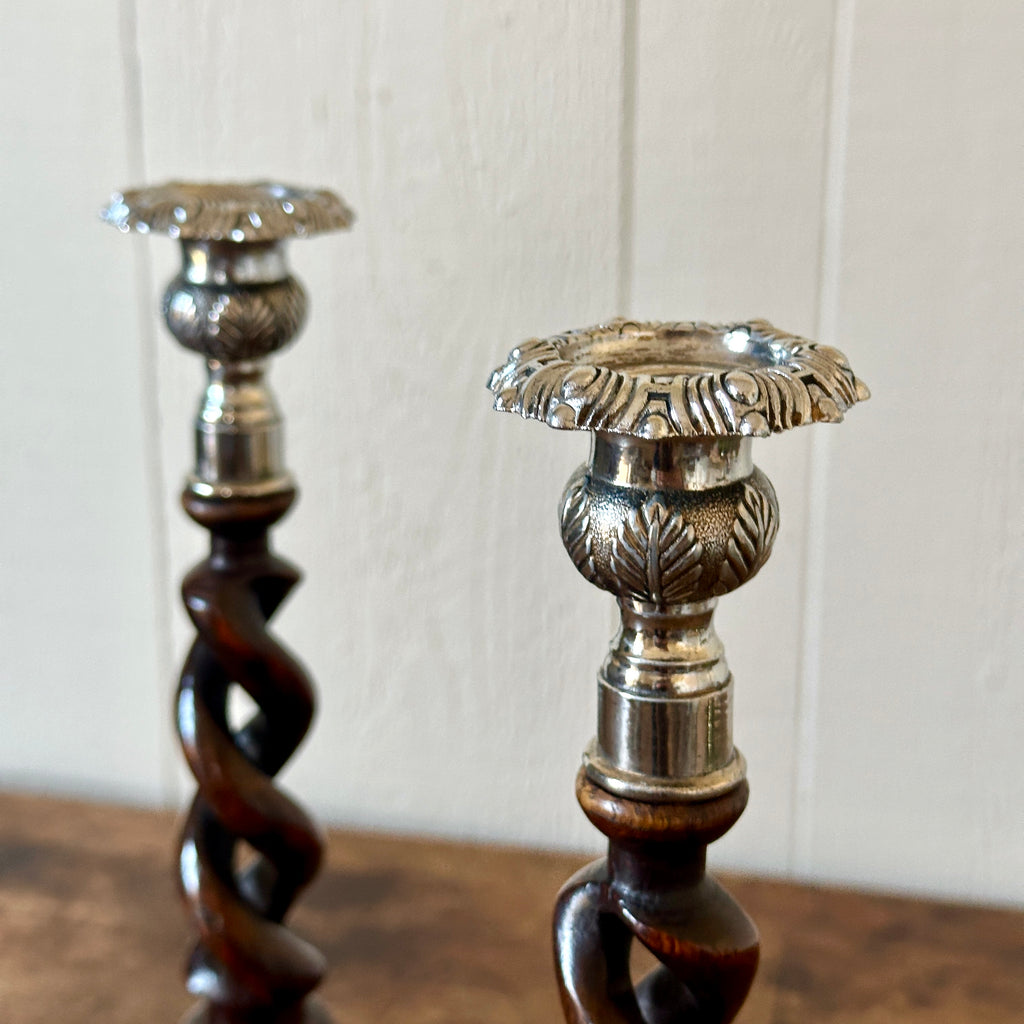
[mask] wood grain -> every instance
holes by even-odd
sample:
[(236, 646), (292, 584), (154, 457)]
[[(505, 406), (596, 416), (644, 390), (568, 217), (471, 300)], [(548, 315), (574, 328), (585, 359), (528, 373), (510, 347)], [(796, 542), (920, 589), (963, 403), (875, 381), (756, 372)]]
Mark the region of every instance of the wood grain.
[[(293, 486), (260, 497), (202, 498), (186, 487), (181, 501), (190, 518), (211, 532), (211, 555), (194, 567), (182, 582), (182, 596), (197, 634), (181, 674), (177, 700), (177, 724), (182, 747), (198, 786), (179, 842), (179, 887), (198, 938), (187, 966), (188, 989), (205, 1000), (189, 1024), (321, 1024), (305, 1000), (322, 978), (326, 965), (320, 952), (282, 924), (293, 903), (316, 874), (323, 854), (318, 828), (305, 811), (274, 779), (297, 749), (309, 729), (315, 709), (315, 691), (299, 660), (275, 638), (269, 621), (301, 577), (297, 569), (271, 551), (268, 533), (294, 502)], [(231, 685), (242, 687), (259, 709), (236, 729), (227, 723)], [(240, 852), (247, 848), (252, 857), (243, 865)]]
[[(614, 795), (591, 781), (582, 768), (576, 780), (577, 797), (589, 820), (609, 838), (607, 857), (588, 865), (567, 881), (558, 895), (554, 919), (554, 946), (560, 992), (566, 1020), (572, 1024), (724, 1024), (734, 1021), (749, 992), (760, 959), (757, 927), (716, 879), (705, 871), (707, 847), (734, 825), (745, 807), (749, 791), (745, 782), (720, 797), (696, 803), (645, 803)], [(642, 980), (635, 980), (631, 953), (647, 952), (657, 961)]]
[[(551, 911), (559, 886), (582, 862), (570, 856), (355, 833), (334, 833), (329, 837), (327, 867), (295, 916), (295, 927), (326, 951), (332, 969), (321, 990), (337, 1024), (509, 1024), (560, 1019), (550, 948)], [(0, 1014), (6, 1024), (174, 1022), (190, 1003), (177, 975), (188, 940), (172, 882), (173, 817), (165, 814), (0, 794)], [(743, 1024), (1017, 1024), (1024, 999), (1024, 914), (998, 910), (914, 901), (728, 876), (723, 881), (759, 925), (762, 943), (762, 964), (748, 1001), (737, 1020)]]

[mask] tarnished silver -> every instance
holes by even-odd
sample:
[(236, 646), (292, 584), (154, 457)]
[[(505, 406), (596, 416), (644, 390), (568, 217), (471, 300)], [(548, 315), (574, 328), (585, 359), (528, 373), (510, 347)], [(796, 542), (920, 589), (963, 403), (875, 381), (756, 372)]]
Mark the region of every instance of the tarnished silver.
[(283, 462), (283, 422), (265, 377), (266, 357), (286, 346), (300, 331), (307, 313), (307, 297), (301, 285), (288, 271), (284, 243), (288, 239), (348, 228), (355, 217), (333, 192), (296, 188), (269, 182), (204, 184), (176, 182), (115, 194), (100, 216), (123, 231), (158, 232), (181, 241), (183, 270), (170, 282), (163, 299), (163, 314), (168, 327), (179, 343), (207, 357), (208, 380), (195, 425), (195, 466), (187, 488), (202, 498), (259, 497), (290, 489), (294, 484)]
[(724, 325), (689, 322), (661, 324), (617, 320), (589, 329), (531, 341), (517, 347), (489, 379), (495, 408), (542, 421), (555, 428), (593, 431), (590, 460), (572, 475), (560, 503), (562, 542), (582, 576), (618, 597), (622, 625), (598, 677), (598, 733), (583, 757), (589, 778), (613, 793), (646, 801), (701, 801), (727, 792), (745, 777), (745, 763), (732, 741), (732, 676), (711, 619), (718, 599), (753, 577), (767, 561), (779, 526), (775, 490), (751, 460), (751, 439), (814, 422), (839, 422), (848, 408), (870, 396), (840, 351), (780, 332), (764, 321)]

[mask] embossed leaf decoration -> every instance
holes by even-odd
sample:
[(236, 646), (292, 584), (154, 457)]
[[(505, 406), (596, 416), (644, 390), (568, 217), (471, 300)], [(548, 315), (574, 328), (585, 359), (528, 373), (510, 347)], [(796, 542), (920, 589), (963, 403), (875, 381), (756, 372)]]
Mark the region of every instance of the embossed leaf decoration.
[(775, 539), (778, 524), (773, 504), (766, 494), (756, 488), (745, 486), (742, 500), (738, 508), (715, 590), (716, 594), (723, 594), (731, 591), (750, 578), (759, 570), (767, 559)]
[(586, 471), (581, 467), (571, 480), (566, 493), (561, 515), (561, 532), (564, 545), (572, 560), (581, 574), (590, 582), (603, 586), (599, 579), (592, 553), (592, 544), (590, 528), (589, 499), (586, 488)]
[(243, 353), (258, 350), (272, 350), (281, 335), (288, 336), (296, 332), (301, 323), (303, 310), (300, 293), (283, 290), (275, 292), (273, 303), (260, 292), (234, 292), (222, 299), (225, 310), (218, 320), (220, 340), (227, 351)]
[(658, 604), (677, 603), (688, 599), (701, 575), (703, 547), (697, 539), (692, 525), (657, 501), (652, 500), (631, 513), (623, 522), (612, 544), (610, 559), (613, 573), (635, 597)]
[[(557, 429), (600, 430), (640, 437), (705, 437), (741, 435), (762, 436), (819, 421), (838, 421), (852, 405), (869, 397), (868, 388), (855, 377), (843, 353), (778, 330), (765, 321), (731, 324), (635, 322), (617, 319), (595, 327), (531, 341), (519, 346), (489, 380), (496, 408), (543, 421)], [(706, 363), (718, 366), (721, 351), (730, 354), (726, 369), (707, 370)], [(732, 365), (737, 351), (743, 351), (742, 370)]]

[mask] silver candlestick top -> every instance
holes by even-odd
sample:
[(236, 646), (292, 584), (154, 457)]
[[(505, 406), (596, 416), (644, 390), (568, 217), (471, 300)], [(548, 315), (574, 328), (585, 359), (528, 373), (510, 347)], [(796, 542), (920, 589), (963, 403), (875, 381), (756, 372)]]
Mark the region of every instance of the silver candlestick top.
[(115, 193), (100, 216), (123, 232), (162, 233), (181, 242), (183, 269), (170, 283), (163, 297), (163, 316), (172, 334), (185, 347), (201, 353), (207, 359), (208, 381), (196, 421), (196, 460), (188, 485), (194, 495), (206, 498), (257, 497), (282, 492), (294, 486), (283, 462), (282, 419), (265, 378), (265, 358), (286, 346), (301, 330), (308, 309), (305, 291), (286, 266), (285, 241), (350, 227), (355, 215), (335, 193), (268, 182), (246, 183), (172, 183)]
[(555, 428), (593, 431), (590, 460), (571, 477), (560, 505), (562, 538), (569, 555), (584, 578), (618, 597), (623, 624), (599, 675), (598, 730), (583, 760), (590, 779), (613, 793), (646, 801), (702, 801), (733, 789), (742, 779), (746, 768), (732, 741), (732, 677), (711, 620), (718, 597), (748, 581), (766, 562), (777, 532), (778, 508), (772, 483), (752, 464), (750, 439), (816, 422), (838, 422), (849, 408), (870, 395), (841, 352), (779, 331), (763, 320), (719, 326), (699, 322), (643, 323), (621, 320), (519, 345), (489, 379), (495, 408), (544, 422)]
[(513, 350), (504, 366), (493, 372), (490, 383), (495, 408), (543, 421), (554, 428), (601, 431), (649, 439), (668, 437), (763, 436), (817, 421), (838, 422), (849, 407), (870, 397), (867, 387), (855, 376), (842, 352), (783, 332), (762, 320), (718, 326), (700, 322), (644, 323), (618, 319), (592, 328), (529, 341)]
[(266, 242), (349, 228), (354, 220), (354, 214), (337, 195), (329, 191), (294, 187), (272, 182), (238, 183), (210, 183), (170, 182), (166, 184), (115, 193), (100, 216), (123, 232), (163, 233), (175, 239), (244, 242)]

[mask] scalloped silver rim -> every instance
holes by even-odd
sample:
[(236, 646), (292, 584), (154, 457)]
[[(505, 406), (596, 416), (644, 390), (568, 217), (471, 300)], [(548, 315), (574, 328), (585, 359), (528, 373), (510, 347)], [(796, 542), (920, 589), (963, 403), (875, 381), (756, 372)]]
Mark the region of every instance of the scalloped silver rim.
[(158, 233), (177, 239), (195, 241), (268, 242), (350, 228), (355, 216), (340, 197), (328, 190), (309, 189), (272, 182), (238, 183), (229, 182), (213, 183), (170, 182), (166, 184), (115, 192), (100, 217), (123, 232)]
[[(867, 386), (854, 375), (843, 352), (781, 331), (762, 319), (730, 324), (694, 322), (644, 322), (616, 319), (604, 324), (543, 339), (533, 339), (512, 350), (506, 363), (493, 372), (488, 383), (497, 409), (541, 421), (556, 429), (605, 431), (654, 440), (669, 437), (765, 436), (815, 422), (840, 422), (847, 409), (871, 396)], [(669, 367), (671, 352), (665, 351), (666, 372), (643, 372), (641, 359), (634, 370), (620, 359), (615, 367), (586, 359), (592, 349), (620, 341), (626, 350), (659, 343), (671, 334), (677, 338), (698, 334), (719, 344), (724, 364), (712, 369), (679, 361)]]

